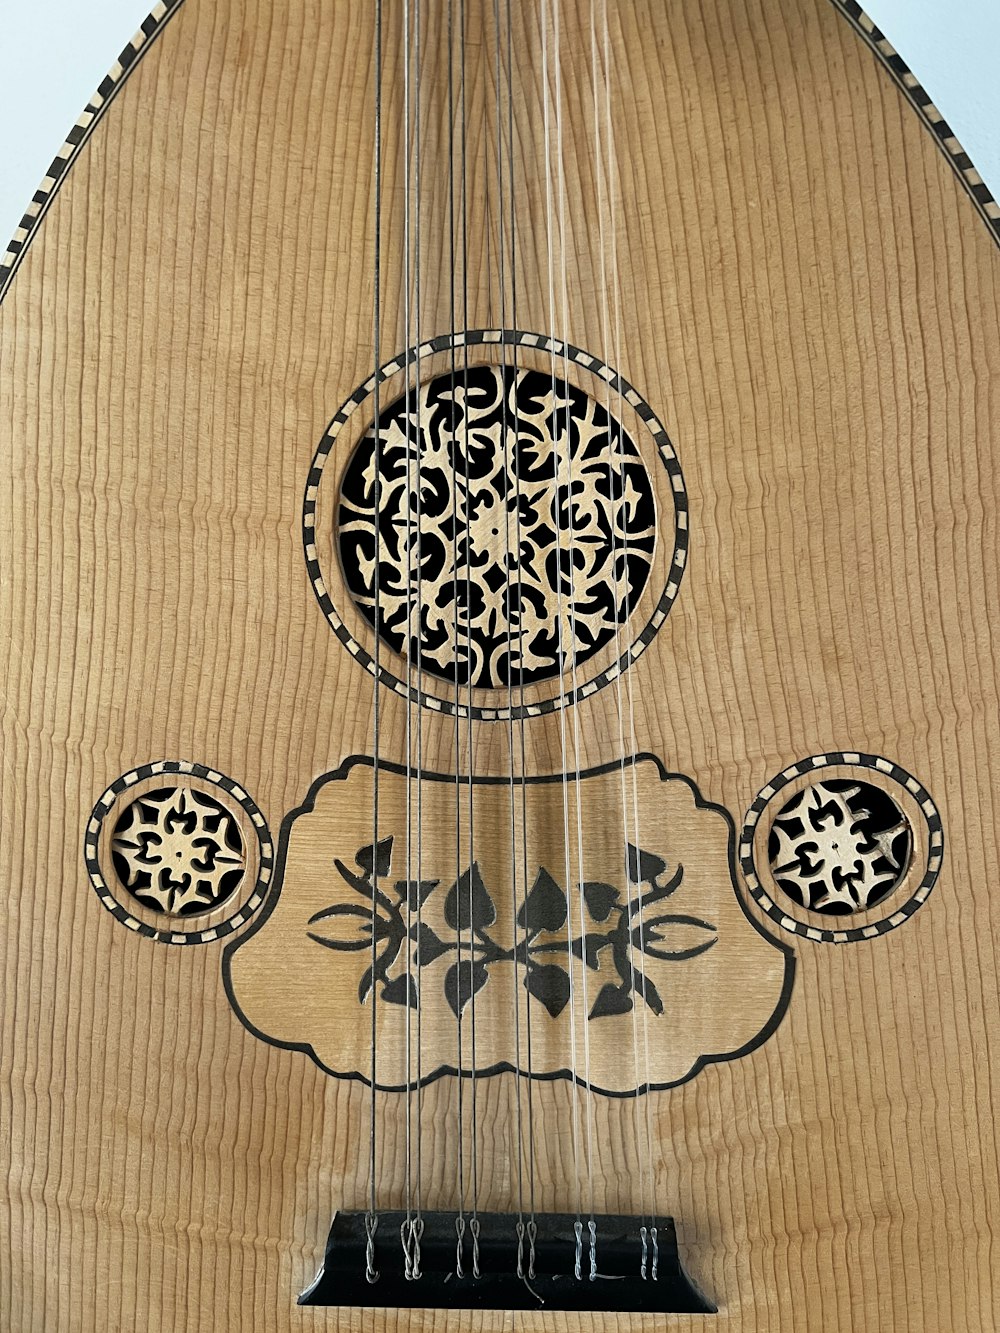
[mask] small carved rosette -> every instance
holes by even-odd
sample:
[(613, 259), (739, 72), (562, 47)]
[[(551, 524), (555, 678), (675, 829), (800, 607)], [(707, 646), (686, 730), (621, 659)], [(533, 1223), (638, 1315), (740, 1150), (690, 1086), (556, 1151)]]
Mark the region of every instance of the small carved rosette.
[(739, 852), (743, 879), (754, 902), (783, 929), (813, 942), (851, 943), (872, 939), (904, 924), (927, 901), (943, 864), (944, 840), (941, 818), (933, 798), (917, 779), (894, 762), (876, 755), (836, 750), (797, 761), (772, 778), (758, 794), (744, 820)]
[(91, 885), (105, 908), (134, 934), (172, 945), (206, 944), (224, 938), (246, 924), (263, 904), (273, 868), (273, 849), (265, 818), (249, 794), (236, 782), (206, 765), (182, 760), (163, 760), (136, 766), (114, 780), (99, 797), (87, 823), (83, 852)]
[[(422, 774), (417, 836), (417, 779), (389, 766), (379, 769), (379, 817), (374, 836), (372, 762), (355, 760), (315, 784), (304, 806), (285, 824), (282, 889), (271, 913), (226, 956), (226, 977), (232, 1001), (248, 1025), (276, 1044), (305, 1048), (331, 1073), (372, 1079), (372, 1018), (376, 1029), (374, 1080), (382, 1088), (398, 1088), (445, 1073), (527, 1068), (530, 1026), (532, 1075), (572, 1077), (598, 1090), (617, 1094), (678, 1083), (706, 1061), (745, 1053), (772, 1028), (786, 997), (790, 959), (743, 914), (734, 886), (731, 824), (725, 812), (701, 801), (693, 784), (648, 759), (566, 779), (473, 782), (471, 825), (468, 784)], [(407, 784), (412, 835), (407, 840)]]

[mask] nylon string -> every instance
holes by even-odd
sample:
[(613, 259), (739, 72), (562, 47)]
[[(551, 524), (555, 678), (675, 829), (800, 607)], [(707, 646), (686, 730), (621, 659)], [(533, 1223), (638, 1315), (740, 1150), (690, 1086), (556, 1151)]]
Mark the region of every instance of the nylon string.
[[(611, 351), (608, 285), (608, 241), (604, 219), (614, 187), (608, 150), (611, 139), (610, 92), (612, 75), (607, 24), (607, 0), (601, 0), (603, 25), (604, 97), (599, 97), (599, 73), (601, 57), (598, 48), (595, 0), (591, 0), (591, 52), (595, 141), (596, 148), (602, 306), (602, 339), (605, 363), (617, 366), (620, 346)], [(628, 965), (632, 1004), (631, 1011), (633, 1074), (637, 1090), (643, 1083), (640, 1061), (633, 935), (636, 919), (634, 892), (637, 886), (628, 850), (630, 806), (626, 776), (627, 758), (631, 753), (633, 779), (635, 774), (634, 717), (630, 750), (626, 745), (622, 671), (615, 676), (617, 721), (620, 759), (619, 769), (623, 835), (623, 859), (626, 887), (626, 915), (628, 934)], [(640, 1274), (644, 1280), (648, 1274), (649, 1231), (647, 1202), (652, 1200), (652, 1180), (647, 1194), (646, 1186), (653, 1154), (647, 1126), (646, 1154), (642, 1150), (642, 1127), (638, 1095), (632, 1099), (634, 1133), (639, 1172), (640, 1244)], [(617, 461), (620, 495), (624, 504), (625, 487), (624, 458), (619, 417), (611, 414), (611, 384), (608, 378), (605, 385), (605, 406), (609, 421), (608, 481), (610, 494), (615, 495), (614, 473)], [(617, 526), (612, 524), (612, 574), (615, 604), (615, 661), (621, 660), (620, 615), (622, 588), (619, 571)], [(628, 621), (630, 593), (626, 576), (624, 587), (625, 609), (623, 620)], [(623, 507), (624, 538), (627, 542), (628, 510)], [(617, 253), (615, 249), (614, 278), (617, 301)], [(605, 116), (605, 131), (602, 137), (601, 113)], [(620, 412), (621, 396), (619, 387), (618, 408)]]
[[(556, 320), (555, 269), (552, 196), (549, 25), (549, 0), (541, 0), (541, 15), (543, 110), (543, 131), (545, 148), (547, 276), (550, 327), (554, 329)], [(582, 1246), (582, 1187), (580, 1169), (580, 1136), (576, 1038), (572, 911), (568, 905), (567, 922), (567, 964), (569, 999), (571, 1062), (571, 1117), (576, 1203), (576, 1252), (574, 1270), (576, 1278), (581, 1278)], [(553, 474), (554, 492), (553, 515), (557, 555), (557, 642), (560, 671), (565, 671), (562, 574), (563, 566), (562, 528), (558, 499), (560, 476), (559, 450), (553, 449)], [(569, 895), (572, 870), (570, 844), (566, 711), (563, 707), (559, 710), (560, 726), (561, 790), (562, 801), (565, 883)], [(553, 435), (557, 432), (557, 381), (554, 342), (550, 352)], [(558, 43), (555, 57), (558, 63)]]
[[(514, 269), (513, 212), (510, 236), (511, 252), (509, 270), (507, 260), (507, 212), (504, 201), (504, 125), (501, 72), (502, 68), (501, 15), (500, 0), (494, 0), (496, 140), (498, 209), (498, 245), (501, 345), (501, 429), (502, 455), (506, 463), (504, 497), (504, 564), (506, 580), (507, 732), (510, 779), (509, 795), (511, 874), (511, 925), (516, 938), (518, 898), (518, 852), (515, 771), (513, 660), (513, 609), (511, 599), (511, 548), (510, 531), (511, 470), (517, 471), (519, 423), (516, 387), (516, 359), (513, 392), (513, 438), (509, 438), (506, 329), (517, 325), (515, 320), (508, 326), (507, 283), (509, 271), (512, 290), (516, 290)], [(520, 1006), (515, 958), (512, 988), (515, 1052), (515, 1076), (517, 1163), (517, 1276), (524, 1280), (533, 1266), (533, 1235), (527, 1233), (524, 1215), (524, 1119), (522, 1103), (521, 1036)], [(512, 99), (510, 83), (511, 69), (508, 64), (507, 75), (508, 104)], [(526, 1269), (525, 1236), (530, 1244)], [(513, 190), (508, 181), (508, 192), (513, 199)], [(519, 542), (514, 561), (519, 560)], [(510, 175), (514, 171), (511, 152)]]
[[(462, 840), (461, 817), (461, 738), (459, 668), (459, 620), (457, 465), (458, 438), (456, 429), (457, 397), (457, 363), (455, 341), (452, 337), (450, 352), (452, 500), (452, 569), (454, 681), (455, 839), (455, 884), (460, 884), (462, 871), (461, 858)], [(454, 0), (448, 0), (448, 118), (449, 150), (449, 239), (450, 261), (449, 294), (451, 331), (456, 331), (456, 287), (455, 186)], [(455, 1271), (459, 1278), (464, 1277), (465, 1199), (464, 1163), (463, 1067), (462, 1006), (459, 1004), (456, 1020), (457, 1120), (458, 1137), (457, 1170), (456, 1250)], [(462, 964), (461, 933), (459, 933), (459, 972)]]
[[(593, 1093), (591, 1087), (588, 977), (586, 964), (585, 879), (584, 869), (579, 707), (573, 706), (572, 713), (576, 822), (576, 838), (581, 959), (581, 975), (584, 1063), (586, 1150), (586, 1170), (590, 1200), (588, 1227), (589, 1277), (597, 1277), (596, 1228), (594, 1217), (593, 1140)], [(555, 79), (561, 298), (563, 333), (563, 379), (569, 385), (569, 355), (567, 341), (569, 326), (569, 307), (567, 267), (566, 184), (564, 146), (561, 44), (561, 0), (555, 0)], [(566, 456), (567, 524), (569, 544), (569, 622), (571, 645), (571, 684), (574, 699), (578, 688), (576, 648), (578, 642), (575, 585), (575, 531), (569, 390), (566, 390), (564, 432)], [(576, 1226), (577, 1238), (576, 1277), (581, 1277), (582, 1220), (578, 1218)], [(580, 1094), (574, 1090), (577, 1101)]]
[[(621, 300), (618, 253), (617, 193), (614, 183), (619, 179), (611, 105), (611, 87), (612, 69), (607, 0), (602, 0), (604, 54), (606, 74), (605, 99), (606, 139), (611, 176), (609, 180), (609, 203), (613, 282), (615, 343), (614, 362), (618, 376), (616, 387), (620, 404), (622, 398), (620, 373), (621, 359)], [(657, 1154), (651, 1116), (648, 1010), (643, 986), (642, 1005), (642, 1023), (645, 1075), (643, 1103), (646, 1128), (649, 1192), (648, 1196), (650, 1225), (648, 1238), (642, 1235), (642, 1276), (657, 1281), (659, 1256), (656, 1210), (654, 1160)], [(628, 704), (630, 753), (633, 760), (631, 767), (634, 844), (637, 850), (641, 847), (637, 773), (635, 759), (637, 749), (634, 700), (634, 679), (632, 673), (625, 672), (625, 688)], [(637, 884), (638, 925), (640, 954), (645, 959), (645, 933), (642, 884), (640, 879)], [(620, 469), (624, 466), (625, 451), (620, 429), (616, 427)], [(630, 617), (630, 594), (626, 582), (625, 605), (625, 621)], [(632, 877), (631, 857), (626, 856), (627, 876)], [(660, 1147), (658, 1156), (662, 1167), (663, 1155)]]
[[(515, 559), (518, 617), (518, 717), (521, 831), (521, 881), (525, 947), (524, 974), (527, 979), (527, 942), (530, 936), (528, 900), (528, 873), (525, 721), (524, 708), (524, 627), (521, 564), (522, 535), (521, 528), (521, 483), (519, 461), (520, 422), (516, 394), (514, 401)], [(506, 0), (507, 114), (509, 231), (511, 252), (511, 328), (515, 333), (519, 329), (518, 308), (514, 148), (513, 91), (513, 48), (511, 0)], [(528, 1074), (526, 1089), (527, 1113), (527, 1149), (529, 1212), (527, 1227), (527, 1280), (535, 1277), (535, 1248), (537, 1229), (535, 1214), (533, 1088), (532, 1075), (531, 1014), (532, 998), (530, 990), (525, 986), (526, 1053)], [(515, 341), (511, 346), (515, 383), (518, 375), (517, 345)], [(512, 849), (512, 877), (517, 863), (516, 849)], [(518, 993), (515, 957), (515, 998)], [(514, 765), (512, 736), (510, 764)], [(508, 699), (512, 714), (512, 699)]]
[[(401, 1228), (405, 1276), (420, 1278), (422, 1232), (422, 1007), (419, 1000), (423, 903), (422, 693), (422, 409), (421, 407), (421, 0), (404, 0), (404, 320), (407, 346), (415, 349), (405, 365), (405, 448), (410, 494), (406, 514), (408, 637), (406, 666), (406, 1216)], [(511, 904), (516, 933), (519, 895), (524, 941), (524, 979), (528, 977), (527, 765), (524, 720), (524, 618), (521, 585), (521, 496), (516, 344), (511, 343), (513, 403), (508, 403), (508, 329), (517, 330), (516, 211), (514, 198), (513, 38), (510, 0), (502, 0), (506, 18), (506, 199), (501, 0), (494, 0), (503, 453), (509, 458), (504, 496)], [(563, 674), (567, 665), (567, 623), (572, 694), (578, 692), (563, 93), (560, 49), (561, 0), (540, 0), (549, 326), (556, 327), (555, 226), (560, 246), (558, 274), (563, 338), (555, 340), (550, 348), (552, 429), (558, 440), (559, 408), (563, 407), (563, 449), (553, 448), (554, 522), (557, 552), (557, 657)], [(465, 535), (465, 616), (468, 705), (466, 709), (468, 861), (463, 871), (460, 673), (459, 673), (459, 526), (457, 521), (457, 438), (458, 365), (454, 340), (451, 347), (453, 493), (453, 625), (455, 653), (456, 883), (466, 876), (468, 893), (467, 964), (460, 911), (458, 937), (459, 976), (467, 975), (467, 989), (459, 981), (457, 1014), (458, 1130), (456, 1273), (462, 1275), (466, 1199), (463, 1008), (470, 1006), (471, 1220), (473, 1274), (479, 1276), (476, 996), (471, 974), (475, 956), (474, 879), (476, 873), (471, 595), (471, 552)], [(574, 865), (571, 848), (569, 745), (565, 709), (559, 711), (564, 860), (567, 892), (567, 968), (569, 986), (572, 1140), (576, 1189), (576, 1279), (583, 1278), (583, 1170), (589, 1185), (589, 1277), (597, 1277), (593, 1125), (580, 738), (578, 711), (572, 713), (584, 1077), (578, 1075), (575, 941), (570, 899)], [(607, 0), (600, 0), (604, 57), (604, 133), (601, 132), (596, 0), (589, 1), (604, 360), (619, 366), (622, 335), (617, 233), (618, 180), (611, 103), (612, 76)], [(626, 885), (633, 1058), (637, 1088), (650, 1089), (649, 1031), (645, 987), (637, 991), (633, 936), (644, 951), (643, 886), (630, 849), (641, 846), (633, 684), (616, 675), (616, 702), (621, 761), (619, 767)], [(518, 1276), (533, 1276), (535, 1234), (531, 993), (526, 987), (527, 1157), (523, 1106), (521, 1008), (516, 977), (514, 985), (518, 1221)], [(382, 0), (375, 0), (375, 285), (374, 294), (375, 513), (381, 515), (380, 351), (381, 352)], [(375, 1282), (374, 1239), (377, 1227), (377, 956), (373, 926), (367, 1278)], [(462, 328), (469, 331), (466, 0), (460, 0)], [(653, 1172), (654, 1140), (648, 1095), (645, 1098), (648, 1187), (640, 1159), (641, 1277), (659, 1276)], [(450, 324), (454, 332), (456, 313), (454, 0), (448, 0)], [(380, 635), (374, 637), (372, 920), (375, 916), (379, 861)], [(622, 590), (618, 538), (627, 544), (628, 510), (611, 527), (616, 659), (621, 660), (620, 622), (630, 617), (628, 580)], [(608, 424), (608, 482), (611, 495), (624, 490), (625, 447), (619, 420), (611, 414), (611, 380), (604, 390)], [(468, 416), (469, 343), (463, 341), (462, 397), (465, 509), (468, 512), (471, 489)], [(381, 624), (380, 531), (376, 521), (374, 595), (376, 624)], [(558, 222), (554, 220), (552, 119), (557, 163)], [(610, 220), (612, 312), (609, 311), (606, 212)], [(513, 615), (517, 615), (518, 704), (515, 708)], [(581, 1150), (580, 1088), (586, 1097), (586, 1150)], [(562, 343), (562, 392), (557, 387), (556, 340)], [(631, 839), (625, 755), (631, 753)], [(637, 1004), (641, 1001), (643, 1062), (640, 1061)], [(413, 1072), (412, 1025), (416, 1021), (416, 1078)], [(524, 1168), (528, 1164), (528, 1222), (526, 1226)], [(413, 874), (413, 820), (416, 818), (416, 875)], [(514, 544), (511, 541), (511, 489), (514, 488)], [(489, 190), (486, 198), (487, 256), (489, 251)], [(635, 1100), (636, 1142), (639, 1145), (638, 1098)], [(526, 1270), (522, 1242), (530, 1238)], [(607, 355), (614, 323), (614, 357)], [(517, 791), (520, 790), (520, 847)], [(516, 581), (516, 614), (511, 579)]]

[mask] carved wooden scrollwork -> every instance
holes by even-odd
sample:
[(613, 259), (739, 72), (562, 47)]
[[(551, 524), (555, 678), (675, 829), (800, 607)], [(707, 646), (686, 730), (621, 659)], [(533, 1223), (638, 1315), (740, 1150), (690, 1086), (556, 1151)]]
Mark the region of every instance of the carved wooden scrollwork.
[(913, 839), (909, 823), (890, 795), (872, 784), (844, 779), (827, 779), (808, 786), (790, 799), (775, 817), (769, 836), (769, 855), (772, 873), (782, 890), (809, 910), (837, 914), (868, 910), (888, 896), (903, 879), (910, 862)]
[(254, 916), (265, 900), (274, 864), (273, 846), (263, 813), (240, 783), (205, 765), (177, 759), (139, 765), (114, 780), (97, 800), (87, 824), (83, 851), (90, 883), (105, 908), (134, 934), (163, 943), (186, 945), (212, 942), (235, 932)]
[(237, 820), (221, 803), (208, 794), (183, 784), (147, 792), (130, 803), (117, 820), (111, 845), (114, 865), (123, 886), (144, 905), (171, 915), (190, 915), (209, 911), (222, 904), (236, 891), (243, 877), (246, 863), (244, 842)]
[[(637, 604), (649, 576), (656, 538), (656, 513), (649, 476), (634, 443), (607, 407), (554, 373), (482, 363), (457, 374), (441, 374), (398, 398), (381, 413), (377, 441), (374, 421), (352, 456), (342, 482), (338, 526), (341, 563), (350, 593), (367, 620), (398, 653), (420, 661), (422, 669), (463, 685), (490, 688), (533, 683), (585, 663), (613, 640)], [(375, 558), (380, 570), (376, 614)]]

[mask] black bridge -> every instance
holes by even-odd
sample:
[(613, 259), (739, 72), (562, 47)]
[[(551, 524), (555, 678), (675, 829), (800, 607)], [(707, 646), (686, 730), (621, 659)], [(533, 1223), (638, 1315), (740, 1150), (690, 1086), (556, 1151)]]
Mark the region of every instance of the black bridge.
[(716, 1313), (681, 1267), (673, 1219), (657, 1218), (654, 1228), (650, 1220), (631, 1216), (536, 1214), (534, 1219), (494, 1213), (467, 1214), (460, 1224), (454, 1212), (423, 1212), (420, 1217), (400, 1211), (378, 1212), (374, 1229), (369, 1213), (339, 1211), (333, 1218), (323, 1265), (312, 1285), (299, 1297), (299, 1305), (520, 1310), (544, 1309), (599, 1312)]

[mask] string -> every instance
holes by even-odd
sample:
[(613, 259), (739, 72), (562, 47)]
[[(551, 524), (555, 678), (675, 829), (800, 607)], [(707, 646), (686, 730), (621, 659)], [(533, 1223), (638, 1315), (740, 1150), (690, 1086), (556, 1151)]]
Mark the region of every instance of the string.
[[(521, 562), (522, 539), (521, 526), (520, 427), (518, 403), (515, 395), (514, 453), (516, 569), (518, 621), (518, 705), (521, 812), (522, 897), (523, 926), (525, 943), (524, 976), (528, 975), (527, 943), (530, 936), (528, 900), (527, 803), (524, 691), (524, 627)], [(516, 335), (519, 327), (517, 304), (516, 221), (514, 179), (513, 76), (513, 53), (511, 0), (506, 0), (507, 48), (507, 84), (508, 88), (507, 129), (509, 160), (508, 182), (511, 258), (511, 327), (515, 340), (512, 344), (514, 380), (518, 380), (518, 368)], [(530, 1281), (535, 1278), (535, 1247), (537, 1232), (535, 1213), (533, 1087), (532, 1081), (531, 991), (525, 986), (526, 1023), (528, 1160), (529, 1193), (528, 1252), (527, 1276)]]
[(416, 463), (417, 597), (416, 682), (417, 698), (416, 721), (416, 822), (417, 828), (416, 939), (413, 953), (417, 979), (416, 1023), (417, 1027), (416, 1114), (416, 1215), (412, 1235), (413, 1279), (421, 1277), (421, 1239), (424, 1225), (422, 1215), (422, 1007), (420, 996), (420, 947), (422, 931), (423, 873), (422, 845), (423, 821), (422, 783), (423, 751), (422, 663), (422, 575), (423, 571), (422, 490), (423, 426), (421, 364), (421, 7), (421, 0), (415, 0), (415, 55), (416, 77), (415, 108), (415, 333), (415, 394), (417, 418)]
[[(467, 123), (466, 66), (466, 2), (461, 0), (460, 18), (461, 34), (461, 107), (463, 295), (463, 403), (465, 508), (468, 521), (468, 501), (471, 491), (469, 457), (468, 393), (469, 361), (467, 336), (469, 327), (468, 259)], [(470, 863), (468, 877), (469, 966), (470, 982), (473, 957), (473, 878), (475, 870), (475, 832), (473, 778), (474, 756), (471, 601), (471, 549), (467, 521), (465, 576), (466, 653), (468, 668), (467, 744), (469, 770), (467, 787)], [(479, 1253), (477, 1105), (476, 1006), (475, 990), (470, 983), (471, 1123), (471, 1176), (472, 1204), (469, 1228), (472, 1240), (472, 1269), (474, 1278), (480, 1276)], [(459, 984), (458, 991), (460, 1008), (462, 1004), (462, 992)]]
[[(633, 944), (634, 923), (632, 859), (628, 854), (629, 834), (628, 820), (629, 810), (626, 778), (625, 705), (622, 693), (622, 674), (620, 670), (615, 677), (620, 762), (619, 766), (623, 835), (623, 858), (626, 882), (626, 904), (628, 973), (630, 989), (634, 1081), (637, 1089), (641, 1085)], [(605, 172), (610, 173), (610, 163), (603, 158), (598, 88), (598, 57), (595, 0), (591, 0), (591, 53), (598, 207), (600, 238), (600, 261), (602, 304), (602, 341), (606, 362), (610, 362), (609, 303), (607, 284), (607, 240), (605, 232)], [(617, 420), (612, 416), (610, 376), (605, 378), (605, 408), (608, 419), (608, 489), (613, 505), (617, 494), (625, 528), (624, 540), (627, 549), (628, 511), (626, 507), (625, 478), (619, 453), (619, 492), (614, 488), (615, 438), (621, 451), (621, 434)], [(614, 617), (615, 662), (621, 659), (620, 622), (621, 592), (619, 569), (618, 525), (613, 511), (611, 526)], [(640, 1236), (641, 1246), (640, 1273), (644, 1279), (647, 1275), (647, 1219), (642, 1156), (639, 1160)], [(641, 1153), (641, 1131), (638, 1095), (632, 1099), (636, 1152)], [(609, 93), (610, 71), (605, 52), (605, 91)], [(606, 33), (607, 0), (602, 0)], [(626, 559), (625, 597), (629, 596)]]
[[(618, 177), (614, 129), (611, 113), (611, 87), (612, 71), (607, 0), (602, 0), (604, 53), (606, 75), (605, 90), (605, 111), (609, 167), (613, 169), (609, 182), (615, 338), (614, 363), (617, 369), (621, 363), (621, 308), (617, 229), (617, 195), (614, 184)], [(649, 1277), (655, 1281), (658, 1277), (658, 1246), (654, 1166), (654, 1142), (649, 1093), (651, 1081), (650, 1072), (648, 1018), (645, 985), (643, 985), (642, 1021), (645, 1064), (645, 1094), (643, 1098), (648, 1150), (649, 1176)], [(634, 843), (637, 861), (641, 842), (637, 777), (634, 687), (631, 674), (626, 672), (625, 684), (628, 706), (631, 764)], [(640, 956), (645, 959), (645, 927), (643, 919), (642, 881), (638, 877), (638, 866), (631, 866), (633, 858), (626, 853), (627, 877), (637, 879)], [(620, 469), (624, 464), (624, 447), (620, 427), (616, 426)], [(624, 617), (627, 624), (630, 616), (630, 594), (626, 580)], [(622, 395), (620, 371), (617, 371), (616, 387), (620, 404)], [(647, 1256), (646, 1239), (643, 1235), (642, 1265), (645, 1270)]]
[(375, 452), (374, 475), (375, 499), (375, 535), (374, 588), (376, 633), (374, 647), (373, 784), (373, 824), (371, 880), (372, 892), (371, 985), (371, 1093), (369, 1139), (370, 1169), (369, 1174), (370, 1190), (368, 1211), (366, 1217), (366, 1278), (369, 1283), (377, 1282), (379, 1274), (375, 1266), (374, 1242), (378, 1224), (376, 1205), (376, 1139), (377, 1025), (376, 1018), (377, 990), (375, 982), (377, 958), (377, 941), (374, 929), (379, 856), (379, 768), (380, 718), (379, 707), (381, 622), (380, 607), (381, 428), (380, 418), (381, 278), (381, 118), (382, 86), (382, 0), (376, 0), (375, 43), (374, 55), (375, 83), (374, 185), (375, 239), (373, 308)]
[[(456, 422), (457, 406), (456, 309), (455, 178), (454, 161), (455, 145), (454, 122), (454, 0), (448, 1), (449, 187), (450, 305), (451, 346), (450, 351), (452, 499), (452, 567), (454, 682), (454, 744), (456, 780), (455, 809), (456, 886), (461, 882), (461, 732), (458, 610), (459, 600), (458, 571), (457, 437)], [(456, 1022), (457, 1104), (458, 1143), (457, 1163), (458, 1203), (456, 1219), (456, 1276), (464, 1277), (464, 1240), (466, 1225), (464, 1210), (464, 1147), (462, 1006), (459, 1002)], [(462, 938), (459, 930), (458, 943), (458, 965), (460, 976), (462, 969)]]
[[(547, 264), (548, 294), (550, 328), (555, 324), (555, 276), (554, 265), (551, 154), (549, 52), (549, 0), (542, 0), (541, 12), (543, 102), (543, 127), (545, 149)], [(581, 1277), (582, 1241), (579, 1110), (577, 1091), (577, 1059), (575, 1014), (572, 911), (567, 912), (567, 956), (571, 1050), (572, 1139), (576, 1188), (576, 1253), (574, 1269), (577, 1280)], [(557, 573), (557, 621), (558, 657), (561, 673), (565, 666), (563, 623), (563, 556), (561, 522), (559, 508), (559, 449), (553, 449), (553, 523), (556, 539)], [(560, 724), (560, 748), (562, 768), (561, 787), (563, 818), (565, 879), (568, 891), (571, 879), (566, 726), (566, 708), (559, 709)], [(550, 355), (553, 426), (553, 437), (557, 431), (557, 383), (554, 343)]]
[[(517, 844), (514, 763), (512, 606), (510, 596), (511, 543), (510, 538), (510, 472), (517, 468), (518, 414), (516, 369), (513, 380), (514, 430), (513, 445), (508, 438), (508, 385), (506, 331), (507, 327), (506, 220), (504, 205), (504, 160), (501, 88), (501, 32), (499, 0), (494, 0), (496, 134), (498, 209), (498, 252), (501, 319), (501, 457), (504, 461), (504, 547), (506, 590), (507, 714), (510, 778), (509, 799), (510, 821), (512, 929), (516, 930), (517, 900)], [(517, 1274), (520, 1279), (525, 1277), (523, 1246), (525, 1236), (523, 1170), (523, 1130), (520, 1052), (520, 1009), (515, 959), (514, 978), (512, 989), (514, 1016), (518, 1215), (516, 1227), (517, 1240)], [(510, 71), (508, 66), (508, 97)]]
[[(411, 415), (413, 404), (410, 391), (410, 356), (407, 352), (404, 392), (405, 452), (407, 477), (406, 542), (407, 636), (406, 669), (406, 780), (405, 805), (406, 827), (406, 994), (405, 1059), (406, 1068), (405, 1185), (405, 1217), (401, 1227), (405, 1279), (413, 1280), (412, 1144), (411, 1053), (411, 998), (413, 985), (411, 940), (412, 888), (412, 702), (413, 612), (412, 579), (413, 556), (411, 479), (413, 474), (412, 459)], [(411, 285), (410, 88), (410, 0), (404, 0), (403, 15), (404, 89), (404, 308), (405, 344), (409, 348), (411, 333)]]
[[(596, 1278), (596, 1229), (594, 1215), (593, 1152), (593, 1094), (591, 1086), (588, 979), (586, 960), (586, 940), (580, 751), (579, 707), (572, 708), (575, 775), (578, 893), (581, 951), (581, 972), (586, 1100), (586, 1168), (590, 1187), (589, 1238), (590, 1279)], [(569, 600), (572, 694), (575, 701), (578, 685), (576, 645), (578, 641), (577, 630), (575, 586), (575, 531), (571, 442), (568, 344), (563, 337), (563, 378), (566, 385), (564, 429), (566, 457), (567, 517), (569, 545)], [(555, 36), (556, 54), (555, 71), (556, 117), (562, 318), (564, 333), (569, 330), (569, 313), (566, 253), (565, 164), (564, 160), (560, 37), (561, 0), (555, 0)], [(577, 1218), (577, 1278), (580, 1274), (581, 1221)]]

